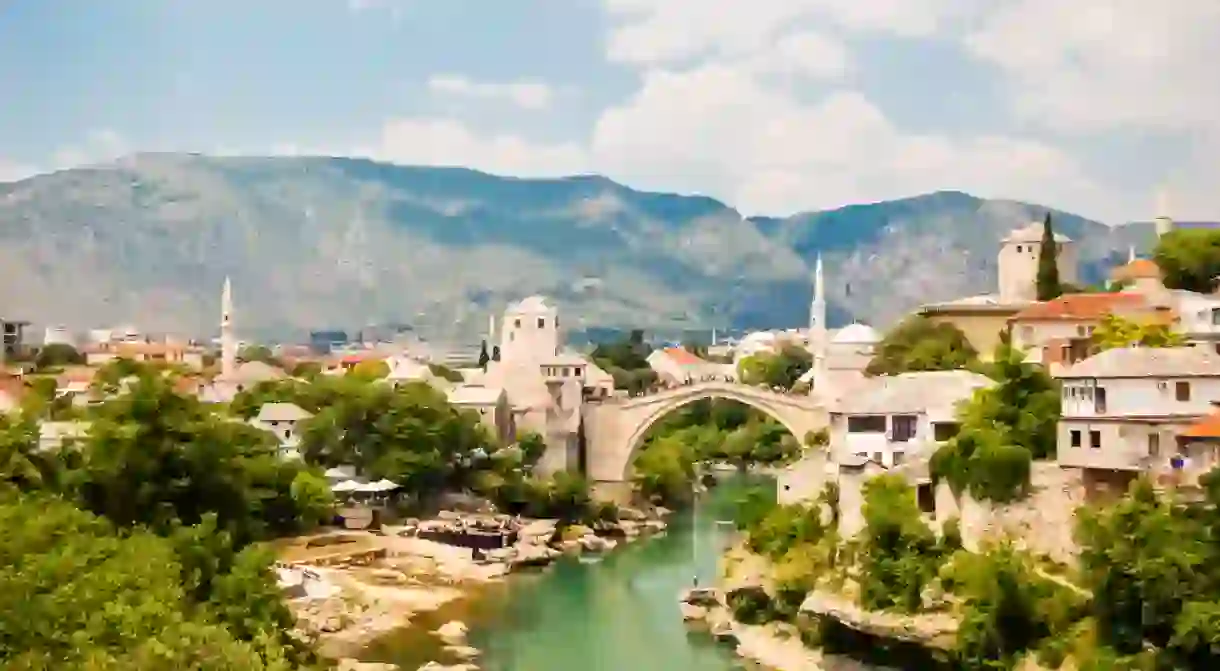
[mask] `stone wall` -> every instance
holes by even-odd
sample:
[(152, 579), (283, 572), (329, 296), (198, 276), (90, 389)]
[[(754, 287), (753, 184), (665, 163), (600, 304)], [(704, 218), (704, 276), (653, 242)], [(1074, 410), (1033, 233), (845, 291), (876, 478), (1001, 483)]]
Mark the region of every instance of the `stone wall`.
[(1075, 509), (1083, 503), (1085, 493), (1080, 469), (1062, 468), (1052, 462), (1035, 462), (1031, 471), (1031, 492), (1027, 498), (1010, 504), (998, 505), (988, 501), (975, 501), (967, 492), (956, 498), (946, 483), (939, 483), (936, 492), (936, 519), (941, 524), (956, 516), (960, 522), (963, 544), (969, 550), (976, 551), (985, 541), (1008, 536), (1020, 546), (1063, 562), (1072, 561), (1078, 551), (1073, 536), (1076, 518)]

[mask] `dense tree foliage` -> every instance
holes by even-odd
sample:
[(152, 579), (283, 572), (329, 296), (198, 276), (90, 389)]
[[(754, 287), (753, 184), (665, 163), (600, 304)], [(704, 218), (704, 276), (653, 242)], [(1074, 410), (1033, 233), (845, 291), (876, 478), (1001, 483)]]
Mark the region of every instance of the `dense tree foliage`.
[(1172, 289), (1182, 289), (1210, 294), (1216, 285), (1216, 278), (1220, 276), (1220, 230), (1210, 229), (1174, 229), (1159, 238), (1153, 257), (1161, 271), (1165, 286)]
[(692, 485), (700, 470), (700, 465), (711, 462), (731, 463), (742, 470), (753, 464), (781, 464), (796, 458), (801, 452), (800, 443), (779, 423), (760, 412), (735, 401), (716, 399), (704, 399), (690, 404), (661, 419), (652, 427), (632, 465), (635, 484), (643, 495), (671, 503), (680, 503), (688, 500), (692, 492)]
[(1091, 336), (1092, 341), (1100, 351), (1111, 349), (1132, 346), (1149, 347), (1180, 347), (1187, 343), (1183, 335), (1174, 331), (1166, 324), (1129, 320), (1115, 314), (1108, 314), (1103, 317), (1100, 323)]
[(863, 512), (865, 527), (860, 543), (861, 583), (861, 603), (872, 610), (894, 609), (913, 613), (920, 606), (922, 590), (935, 576), (946, 553), (933, 532), (922, 520), (914, 492), (900, 475), (883, 475), (865, 482)]
[(636, 329), (631, 331), (625, 339), (617, 342), (597, 345), (591, 355), (591, 360), (613, 377), (616, 388), (625, 390), (631, 394), (639, 394), (654, 386), (658, 376), (648, 363), (647, 358), (653, 349), (644, 341), (644, 331)]
[(909, 372), (962, 369), (975, 366), (978, 362), (978, 353), (960, 330), (951, 324), (937, 322), (924, 316), (913, 316), (904, 320), (884, 336), (866, 370), (868, 375), (892, 375)]
[(390, 371), (389, 365), (383, 360), (379, 359), (366, 359), (354, 365), (347, 374), (366, 381), (373, 381), (383, 379), (389, 375)]
[(960, 427), (958, 434), (936, 451), (931, 461), (932, 476), (936, 479), (946, 479), (957, 492), (968, 489), (975, 498), (1008, 501), (1023, 495), (1027, 488), (1032, 459), (1048, 459), (1055, 455), (1056, 432), (1061, 400), (1057, 384), (1042, 367), (1026, 362), (1023, 353), (1006, 343), (1001, 343), (986, 370), (996, 384), (977, 390), (958, 412)]
[(1044, 217), (1042, 236), (1040, 243), (1036, 280), (1036, 296), (1038, 301), (1049, 301), (1057, 298), (1065, 292), (1060, 280), (1058, 264), (1058, 244), (1055, 239), (1051, 215), (1048, 211)]
[(738, 363), (738, 379), (744, 384), (765, 386), (770, 388), (791, 389), (797, 382), (812, 366), (812, 356), (805, 348), (788, 344), (773, 352), (761, 352), (745, 358)]
[(51, 343), (40, 348), (35, 358), (35, 365), (38, 370), (44, 370), (57, 368), (69, 365), (79, 365), (85, 363), (85, 357), (71, 345), (62, 343)]
[[(175, 544), (142, 530), (120, 535), (108, 522), (48, 496), (15, 495), (11, 492), (0, 496), (0, 566), (0, 598), (6, 606), (0, 612), (0, 665), (7, 669), (128, 670), (194, 669), (215, 670), (241, 669), (286, 671), (301, 668), (300, 655), (277, 641), (278, 633), (264, 627), (285, 625), (275, 619), (284, 613), (274, 586), (262, 573), (264, 566), (251, 554), (239, 559), (240, 569), (222, 574), (216, 589), (201, 600), (183, 580), (185, 570)], [(242, 623), (248, 630), (237, 633), (233, 623)], [(260, 593), (252, 599), (247, 591)]]

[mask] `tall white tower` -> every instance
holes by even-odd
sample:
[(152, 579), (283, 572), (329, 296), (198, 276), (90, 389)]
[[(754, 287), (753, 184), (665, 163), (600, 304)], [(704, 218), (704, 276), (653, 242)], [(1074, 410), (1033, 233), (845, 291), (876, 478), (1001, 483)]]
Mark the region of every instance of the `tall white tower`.
[(808, 333), (809, 348), (814, 372), (814, 388), (824, 385), (825, 375), (827, 368), (826, 352), (827, 344), (826, 307), (824, 288), (824, 275), (822, 258), (819, 252), (816, 261), (814, 279), (814, 288), (810, 311)]
[(1162, 236), (1172, 230), (1173, 226), (1173, 221), (1169, 209), (1169, 196), (1168, 189), (1163, 186), (1157, 189), (1156, 197), (1155, 228), (1158, 237)]
[(236, 367), (237, 343), (233, 329), (232, 316), (233, 308), (232, 301), (231, 280), (226, 276), (223, 287), (222, 296), (220, 333), (221, 345), (221, 368), (220, 377), (230, 379), (235, 375)]

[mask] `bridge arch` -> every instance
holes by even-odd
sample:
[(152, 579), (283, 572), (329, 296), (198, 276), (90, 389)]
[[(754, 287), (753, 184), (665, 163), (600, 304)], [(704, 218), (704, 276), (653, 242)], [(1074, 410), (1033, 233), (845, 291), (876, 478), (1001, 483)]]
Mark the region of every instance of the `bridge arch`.
[(816, 399), (805, 396), (778, 393), (761, 388), (723, 381), (706, 381), (665, 391), (648, 396), (607, 403), (596, 409), (596, 415), (590, 423), (592, 438), (589, 444), (591, 470), (589, 474), (594, 481), (603, 483), (626, 482), (631, 479), (631, 467), (642, 446), (650, 428), (668, 414), (699, 400), (714, 399), (734, 401), (755, 409), (777, 421), (799, 441), (808, 433), (827, 426), (827, 411)]

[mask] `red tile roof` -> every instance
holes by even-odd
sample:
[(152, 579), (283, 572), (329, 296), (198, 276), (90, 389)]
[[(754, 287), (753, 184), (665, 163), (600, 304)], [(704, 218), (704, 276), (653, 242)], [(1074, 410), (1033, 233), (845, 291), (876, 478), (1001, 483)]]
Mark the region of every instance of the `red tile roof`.
[(677, 347), (665, 348), (663, 351), (670, 359), (679, 365), (684, 366), (696, 366), (706, 363), (704, 360), (683, 348)]
[(1017, 321), (1052, 320), (1064, 320), (1085, 321), (1098, 320), (1108, 314), (1144, 310), (1151, 311), (1155, 309), (1142, 294), (1126, 292), (1122, 293), (1067, 294), (1051, 301), (1036, 303), (1023, 310), (1012, 318)]
[(1131, 261), (1124, 265), (1113, 269), (1111, 273), (1111, 278), (1116, 281), (1153, 278), (1158, 280), (1161, 276), (1160, 268), (1154, 261), (1147, 259), (1140, 258)]
[(1220, 439), (1220, 412), (1216, 412), (1204, 418), (1189, 426), (1179, 433), (1179, 436), (1191, 438), (1205, 438)]

